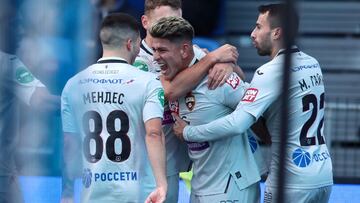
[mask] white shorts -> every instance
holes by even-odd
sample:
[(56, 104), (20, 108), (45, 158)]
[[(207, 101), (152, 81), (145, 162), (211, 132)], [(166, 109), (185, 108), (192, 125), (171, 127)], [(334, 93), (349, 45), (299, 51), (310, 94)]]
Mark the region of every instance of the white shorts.
[(179, 184), (179, 174), (173, 174), (175, 175), (167, 176), (167, 179), (168, 187), (166, 199), (165, 203), (176, 203), (178, 202)]
[[(331, 186), (326, 186), (318, 188), (310, 189), (292, 189), (286, 188), (285, 191), (285, 198), (286, 198), (284, 202), (287, 203), (294, 202), (296, 199), (296, 203), (328, 203), (330, 197), (332, 186), (330, 185)], [(278, 190), (274, 187), (265, 187), (264, 202), (265, 203), (274, 203), (278, 202), (277, 199)]]
[(191, 194), (190, 201), (192, 203), (210, 203), (208, 202), (215, 203), (259, 203), (260, 201), (260, 183), (258, 182), (253, 184), (246, 188), (242, 190), (239, 190), (234, 181), (232, 177), (228, 186), (225, 193), (221, 194), (200, 196)]

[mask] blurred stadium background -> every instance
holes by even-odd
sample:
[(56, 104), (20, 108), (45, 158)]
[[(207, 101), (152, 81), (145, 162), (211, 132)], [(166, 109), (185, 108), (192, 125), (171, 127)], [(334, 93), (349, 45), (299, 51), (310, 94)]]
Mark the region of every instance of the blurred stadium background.
[[(300, 49), (318, 59), (323, 70), (326, 93), (326, 99), (325, 134), (332, 157), (334, 169), (334, 179), (337, 184), (333, 189), (331, 202), (357, 202), (360, 198), (360, 1), (340, 0), (304, 0), (296, 1), (300, 16), (300, 33), (297, 41)], [(34, 74), (38, 78), (55, 94), (60, 95), (64, 85), (70, 77), (96, 60), (100, 54), (96, 35), (98, 23), (106, 13), (114, 11), (122, 11), (131, 13), (139, 19), (143, 11), (143, 0), (109, 0), (15, 0), (18, 7), (17, 15), (21, 17), (14, 23), (19, 24), (23, 27), (23, 35), (16, 53)], [(61, 120), (59, 115), (39, 115), (24, 106), (22, 112), (20, 133), (21, 137), (17, 155), (17, 161), (20, 171), (22, 188), (27, 202), (58, 202), (60, 198), (62, 165), (62, 142)], [(257, 5), (271, 1), (243, 0), (184, 0), (184, 16), (194, 25), (197, 35), (195, 41), (199, 46), (212, 50), (222, 44), (229, 43), (237, 46), (240, 54), (238, 63), (245, 71), (249, 81), (252, 77), (254, 70), (262, 64), (266, 62), (266, 58), (258, 56), (251, 43), (250, 35), (257, 17)], [(197, 19), (191, 14), (197, 13)], [(100, 5), (109, 2), (104, 6)]]

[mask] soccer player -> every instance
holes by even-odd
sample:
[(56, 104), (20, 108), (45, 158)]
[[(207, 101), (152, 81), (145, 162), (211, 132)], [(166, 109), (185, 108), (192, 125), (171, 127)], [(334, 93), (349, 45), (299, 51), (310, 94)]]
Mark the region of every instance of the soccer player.
[(7, 53), (16, 49), (18, 41), (14, 37), (19, 34), (18, 25), (19, 22), (14, 23), (15, 18), (16, 4), (12, 1), (3, 1), (0, 10), (0, 25), (1, 29), (0, 42), (0, 128), (0, 202), (4, 202), (19, 203), (24, 202), (18, 179), (18, 173), (15, 162), (15, 157), (18, 147), (19, 134), (18, 129), (20, 128), (19, 124), (19, 120), (21, 113), (19, 109), (20, 102), (26, 105), (30, 108), (42, 113), (54, 113), (60, 109), (60, 96), (51, 95), (47, 88), (36, 78), (20, 60), (17, 56)]
[(76, 75), (67, 82), (62, 94), (62, 111), (63, 129), (68, 137), (82, 136), (83, 171), (82, 180), (83, 185), (82, 192), (82, 202), (145, 202), (163, 202), (166, 196), (167, 188), (165, 169), (165, 142), (161, 127), (161, 119), (163, 115), (164, 93), (159, 80), (154, 75), (137, 69), (132, 64), (140, 50), (140, 35), (138, 25), (135, 19), (127, 14), (115, 13), (106, 17), (102, 23), (100, 33), (100, 37), (103, 48), (103, 57), (96, 63)]
[[(211, 89), (225, 82), (226, 77), (229, 77), (228, 73), (232, 71), (232, 64), (222, 64), (216, 62), (236, 62), (237, 58), (237, 52), (235, 48), (229, 45), (226, 45), (221, 48), (211, 53), (197, 64), (189, 72), (185, 72), (182, 78), (170, 82), (166, 80), (161, 80), (164, 87), (166, 101), (165, 104), (163, 124), (163, 129), (166, 141), (167, 172), (168, 192), (166, 202), (173, 203), (178, 202), (179, 180), (179, 172), (188, 171), (191, 166), (189, 158), (187, 154), (187, 147), (183, 142), (177, 139), (172, 130), (172, 126), (174, 122), (172, 118), (168, 100), (173, 102), (180, 96), (184, 95), (195, 86), (202, 77), (215, 65), (210, 77), (215, 78), (209, 84)], [(135, 61), (134, 65), (142, 70), (151, 72), (161, 76), (162, 74), (160, 67), (153, 59), (153, 52), (151, 45), (153, 40), (149, 32), (152, 25), (158, 20), (163, 17), (172, 16), (176, 16), (181, 17), (182, 12), (180, 0), (146, 0), (144, 5), (145, 11), (141, 19), (143, 27), (146, 31), (146, 37), (142, 40), (139, 54)], [(200, 59), (206, 55), (198, 48), (194, 48), (195, 54)]]
[[(187, 142), (189, 156), (193, 162), (193, 172), (191, 196), (191, 202), (225, 202), (229, 201), (244, 202), (259, 202), (260, 190), (258, 182), (260, 178), (257, 166), (248, 142), (248, 136), (240, 136), (227, 137), (208, 142)], [(194, 52), (192, 41), (194, 34), (193, 28), (187, 21), (180, 17), (168, 17), (160, 19), (151, 29), (150, 32), (153, 38), (152, 46), (154, 51), (154, 58), (160, 66), (161, 70), (165, 70), (162, 76), (167, 80), (171, 80), (181, 71), (191, 66), (199, 61)], [(193, 90), (188, 92), (184, 97), (179, 98), (176, 109), (180, 116), (190, 123), (195, 125), (207, 123), (211, 121), (231, 113), (236, 107), (246, 89), (244, 83), (235, 72), (226, 81), (224, 85), (213, 90), (209, 90), (207, 86), (207, 77), (203, 78), (199, 84)]]
[[(290, 50), (292, 61), (290, 68), (291, 72), (291, 79), (289, 87), (289, 129), (287, 134), (285, 171), (283, 175), (287, 177), (285, 184), (285, 202), (291, 202), (295, 200), (300, 203), (311, 202), (317, 202), (321, 203), (328, 202), (333, 182), (331, 157), (327, 148), (323, 134), (324, 104), (324, 86), (321, 69), (317, 60), (301, 51), (295, 46)], [(277, 202), (278, 172), (279, 154), (281, 105), (280, 100), (283, 62), (285, 53), (284, 46), (284, 29), (281, 22), (285, 15), (285, 4), (268, 4), (259, 7), (259, 15), (251, 37), (259, 55), (272, 57), (270, 61), (258, 68), (244, 96), (233, 113), (222, 118), (204, 125), (194, 126), (186, 126), (185, 122), (178, 120), (175, 130), (177, 134), (182, 135), (185, 140), (195, 142), (202, 142), (212, 140), (221, 135), (227, 134), (228, 136), (243, 132), (263, 114), (272, 137), (272, 158), (270, 168), (270, 173), (266, 181), (265, 202)], [(293, 33), (297, 33), (298, 25), (298, 17), (294, 11), (292, 19), (295, 19)]]

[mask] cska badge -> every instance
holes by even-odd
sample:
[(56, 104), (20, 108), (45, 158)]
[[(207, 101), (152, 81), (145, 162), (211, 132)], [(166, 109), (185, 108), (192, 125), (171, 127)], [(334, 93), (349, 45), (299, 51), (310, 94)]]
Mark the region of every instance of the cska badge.
[(187, 108), (190, 110), (188, 111), (192, 111), (195, 105), (195, 99), (194, 95), (190, 92), (186, 95), (185, 100), (185, 101)]

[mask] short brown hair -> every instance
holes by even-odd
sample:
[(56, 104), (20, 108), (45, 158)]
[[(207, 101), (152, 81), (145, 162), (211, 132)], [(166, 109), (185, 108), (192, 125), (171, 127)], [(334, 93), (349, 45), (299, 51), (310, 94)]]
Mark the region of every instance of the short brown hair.
[(101, 25), (100, 34), (100, 39), (103, 46), (107, 48), (115, 48), (123, 45), (124, 40), (128, 38), (132, 38), (134, 41), (140, 35), (139, 30), (139, 24), (134, 17), (124, 13), (113, 13), (106, 16)]
[(283, 24), (283, 20), (287, 18), (291, 20), (291, 32), (296, 35), (298, 31), (299, 23), (299, 18), (297, 13), (296, 10), (292, 9), (293, 10), (289, 13), (293, 16), (286, 16), (286, 9), (288, 9), (285, 3), (274, 3), (272, 4), (265, 4), (258, 7), (258, 11), (263, 14), (264, 13), (269, 12), (269, 20), (270, 26), (271, 28), (280, 27), (284, 28)]
[(194, 29), (190, 23), (181, 17), (176, 17), (173, 16), (169, 17), (165, 17), (160, 19), (151, 27), (150, 32), (151, 36), (155, 38), (158, 38), (167, 39), (173, 42), (175, 41), (179, 41), (186, 40), (192, 41), (192, 40), (194, 36)]
[(145, 0), (144, 11), (144, 12), (146, 15), (152, 10), (153, 10), (157, 7), (164, 6), (168, 6), (172, 8), (178, 10), (176, 9), (181, 9), (182, 5), (182, 4), (181, 0)]

